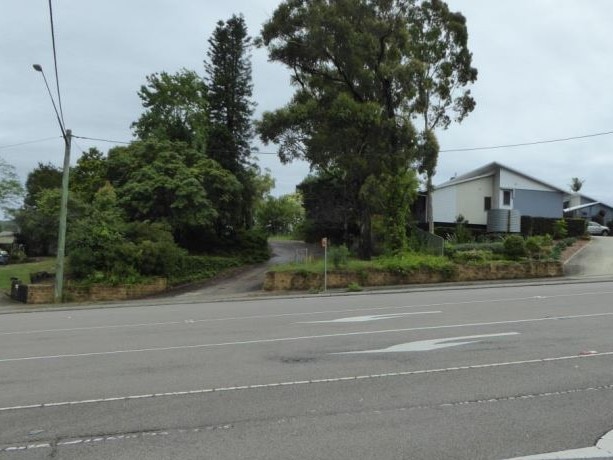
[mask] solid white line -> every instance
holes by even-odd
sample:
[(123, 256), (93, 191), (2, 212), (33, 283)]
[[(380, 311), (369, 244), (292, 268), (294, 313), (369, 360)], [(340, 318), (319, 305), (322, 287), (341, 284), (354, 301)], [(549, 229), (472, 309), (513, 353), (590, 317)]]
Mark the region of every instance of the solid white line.
[(613, 294), (613, 291), (604, 291), (602, 292), (587, 292), (572, 294), (566, 294), (542, 296), (534, 296), (514, 298), (508, 298), (481, 300), (475, 300), (455, 302), (447, 302), (407, 306), (373, 307), (367, 307), (333, 310), (309, 312), (287, 313), (263, 315), (241, 316), (219, 318), (199, 319), (189, 319), (177, 321), (142, 323), (96, 326), (88, 326), (69, 328), (46, 329), (19, 331), (10, 331), (0, 332), (0, 336), (63, 332), (111, 329), (132, 328), (187, 324), (244, 320), (278, 318), (301, 316), (309, 316), (340, 313), (362, 312), (392, 310), (399, 310), (419, 308), (426, 308), (489, 303), (514, 302), (533, 300), (544, 300), (562, 298), (607, 295)]
[[(598, 357), (613, 356), (613, 350), (590, 355), (575, 355), (503, 362), (470, 365), (444, 368), (394, 372), (353, 376), (324, 378), (296, 381), (289, 381), (273, 383), (244, 385), (238, 386), (210, 388), (185, 391), (158, 393), (105, 398), (34, 404), (16, 406), (0, 407), (0, 412), (33, 409), (37, 409), (79, 405), (158, 398), (163, 397), (206, 394), (216, 392), (225, 392), (307, 385), (310, 384), (335, 383), (351, 381), (430, 374), (468, 370), (484, 369), (520, 365), (527, 365), (579, 359), (588, 359)], [(566, 394), (574, 391), (573, 390), (558, 392), (544, 393), (548, 395)], [(527, 398), (519, 396), (506, 398), (509, 400)]]
[(391, 333), (431, 330), (498, 325), (573, 319), (613, 316), (613, 312), (608, 313), (604, 313), (580, 315), (573, 315), (504, 321), (472, 323), (449, 325), (415, 327), (411, 328), (392, 329), (372, 331), (365, 331), (329, 334), (252, 340), (204, 344), (146, 348), (82, 353), (6, 358), (0, 359), (0, 363), (26, 361), (101, 356), (134, 353), (155, 352), (194, 349), (213, 348), (226, 346), (249, 345), (319, 339), (353, 336), (382, 334)]

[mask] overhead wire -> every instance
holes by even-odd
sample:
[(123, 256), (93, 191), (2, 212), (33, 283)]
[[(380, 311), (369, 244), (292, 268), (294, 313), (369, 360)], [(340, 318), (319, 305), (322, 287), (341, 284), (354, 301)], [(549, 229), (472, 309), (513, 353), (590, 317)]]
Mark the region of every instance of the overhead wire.
[(49, 8), (51, 28), (52, 47), (53, 51), (54, 64), (56, 84), (56, 89), (57, 91), (59, 110), (63, 128), (65, 125), (62, 106), (60, 89), (59, 84), (59, 79), (57, 58), (56, 45), (55, 40), (54, 25), (52, 5), (52, 0), (49, 0)]
[(13, 144), (3, 145), (0, 146), (0, 150), (15, 147), (32, 144), (39, 143), (62, 138), (62, 136), (55, 136), (53, 137), (46, 138), (35, 140), (22, 142)]

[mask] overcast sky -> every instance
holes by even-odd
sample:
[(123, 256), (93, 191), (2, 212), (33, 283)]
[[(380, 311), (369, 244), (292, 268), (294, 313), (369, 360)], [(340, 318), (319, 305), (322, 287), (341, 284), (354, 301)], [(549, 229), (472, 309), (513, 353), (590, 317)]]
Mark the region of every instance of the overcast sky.
[[(442, 150), (530, 142), (613, 131), (613, 65), (613, 35), (610, 28), (613, 11), (612, 0), (447, 0), (452, 9), (461, 11), (467, 17), (470, 48), (480, 75), (472, 90), (477, 103), (475, 111), (462, 123), (438, 134)], [(242, 12), (252, 36), (257, 35), (280, 1), (272, 0), (53, 0), (60, 83), (65, 124), (78, 136), (127, 141), (133, 139), (130, 125), (143, 111), (136, 93), (147, 75), (160, 71), (175, 72), (184, 67), (202, 74), (207, 42), (217, 22)], [(0, 34), (0, 156), (16, 167), (22, 179), (40, 162), (62, 163), (63, 144), (46, 88), (40, 74), (31, 69), (34, 62), (42, 65), (53, 90), (55, 86), (49, 17), (48, 0), (1, 0)], [(613, 205), (613, 134), (579, 140), (517, 148), (440, 153), (435, 184), (496, 160), (565, 190), (574, 176), (585, 180), (582, 193)], [(289, 83), (289, 73), (278, 64), (268, 63), (265, 50), (254, 50), (252, 60), (256, 114), (283, 106), (294, 92)], [(276, 195), (290, 193), (309, 171), (305, 164), (280, 165), (273, 146), (262, 146), (258, 157), (261, 168), (270, 168), (277, 182)], [(75, 139), (73, 164), (84, 149), (95, 146), (105, 152), (115, 144)], [(49, 138), (55, 139), (19, 146), (12, 145)]]

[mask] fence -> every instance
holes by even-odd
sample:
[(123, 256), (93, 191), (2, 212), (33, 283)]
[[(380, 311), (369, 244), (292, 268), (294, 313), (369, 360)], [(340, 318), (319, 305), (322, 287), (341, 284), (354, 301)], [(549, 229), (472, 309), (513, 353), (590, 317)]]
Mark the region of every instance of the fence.
[(434, 255), (443, 256), (444, 254), (444, 238), (427, 232), (416, 227), (411, 227), (412, 240), (416, 246), (415, 249), (419, 251)]

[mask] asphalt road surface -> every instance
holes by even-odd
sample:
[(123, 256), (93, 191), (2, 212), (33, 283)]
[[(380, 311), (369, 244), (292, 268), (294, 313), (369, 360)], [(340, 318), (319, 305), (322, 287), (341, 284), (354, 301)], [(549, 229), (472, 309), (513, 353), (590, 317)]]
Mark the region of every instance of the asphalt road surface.
[(613, 458), (613, 372), (613, 282), (416, 290), (348, 295), (155, 305), (0, 315), (0, 459), (412, 459)]

